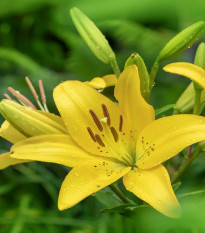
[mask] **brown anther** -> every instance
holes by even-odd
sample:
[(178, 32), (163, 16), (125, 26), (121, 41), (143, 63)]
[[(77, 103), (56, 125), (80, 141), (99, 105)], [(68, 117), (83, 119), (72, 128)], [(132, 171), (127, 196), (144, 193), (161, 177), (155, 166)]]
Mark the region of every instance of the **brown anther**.
[(95, 136), (93, 132), (90, 127), (87, 127), (88, 132), (91, 137), (92, 138), (95, 143), (96, 141)]
[(93, 110), (89, 110), (90, 113), (96, 125), (100, 131), (103, 131), (103, 128), (101, 123), (99, 119)]
[(11, 87), (8, 87), (9, 92), (13, 94), (12, 95), (16, 97), (17, 99), (27, 106), (31, 107), (33, 109), (37, 109), (30, 100), (25, 97), (25, 96), (21, 94), (17, 91)]
[(5, 98), (18, 104), (19, 104), (16, 100), (12, 99), (8, 94), (4, 94)]
[(115, 128), (114, 127), (110, 127), (111, 132), (116, 143), (119, 139), (119, 136)]
[(13, 100), (8, 94), (4, 94), (5, 97), (9, 100), (13, 101)]
[(43, 85), (42, 80), (39, 80), (39, 86), (41, 98), (43, 104), (45, 105), (46, 103), (46, 95), (45, 94)]
[(96, 134), (95, 137), (96, 140), (100, 146), (105, 147), (105, 145), (102, 140), (100, 136), (101, 135)]
[(35, 100), (38, 101), (39, 98), (36, 92), (36, 91), (28, 77), (25, 78), (25, 79), (30, 90), (33, 95)]
[(102, 104), (103, 113), (104, 115), (107, 119), (107, 125), (110, 126), (111, 122), (111, 120), (109, 112), (105, 104)]
[(120, 116), (120, 120), (119, 127), (119, 131), (122, 132), (123, 120), (123, 118), (121, 114)]

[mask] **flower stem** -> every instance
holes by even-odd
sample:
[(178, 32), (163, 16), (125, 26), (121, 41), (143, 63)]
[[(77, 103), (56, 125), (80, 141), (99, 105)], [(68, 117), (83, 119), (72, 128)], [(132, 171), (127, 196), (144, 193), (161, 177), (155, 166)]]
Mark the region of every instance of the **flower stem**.
[(150, 76), (150, 88), (149, 86), (150, 90), (150, 93), (153, 87), (155, 82), (154, 82), (157, 72), (159, 68), (159, 63), (156, 61), (155, 61), (151, 69)]
[(186, 158), (181, 165), (171, 180), (173, 182), (171, 183), (176, 183), (180, 177), (185, 171), (195, 158), (199, 155), (201, 151), (200, 147), (197, 147), (195, 151), (189, 156), (186, 157)]
[(130, 203), (130, 202), (127, 198), (121, 191), (116, 184), (113, 184), (109, 185), (109, 186), (114, 193), (125, 203)]
[(195, 89), (195, 100), (194, 105), (193, 114), (199, 115), (200, 113), (200, 104), (201, 94), (202, 90), (200, 89)]
[(114, 61), (113, 59), (110, 63), (110, 65), (114, 72), (117, 78), (119, 78), (119, 77), (121, 73), (117, 62), (115, 58)]

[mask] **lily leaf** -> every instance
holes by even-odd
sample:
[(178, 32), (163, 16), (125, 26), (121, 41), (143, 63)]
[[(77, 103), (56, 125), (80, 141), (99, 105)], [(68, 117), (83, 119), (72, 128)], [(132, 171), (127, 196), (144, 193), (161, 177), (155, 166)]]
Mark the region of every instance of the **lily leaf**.
[(183, 183), (179, 182), (176, 182), (178, 183), (174, 183), (172, 186), (172, 187), (174, 191), (174, 192), (178, 190), (178, 189), (181, 185)]
[(127, 204), (123, 204), (116, 207), (110, 208), (108, 208), (100, 210), (100, 212), (105, 213), (115, 213), (120, 214), (127, 217), (131, 218), (135, 216), (140, 212), (138, 211), (142, 212), (140, 211), (146, 211), (147, 209), (151, 209), (151, 207), (147, 205), (138, 205), (140, 206), (130, 203), (131, 204), (127, 203), (125, 203)]
[(123, 204), (122, 200), (114, 193), (107, 188), (104, 189), (100, 191), (99, 191), (93, 195), (93, 196), (97, 198), (97, 200), (101, 202), (101, 203), (107, 207), (111, 207), (112, 208), (117, 207)]
[(155, 110), (155, 116), (157, 116), (162, 113), (167, 111), (172, 108), (173, 108), (174, 104), (169, 104), (167, 105), (166, 105), (162, 107)]

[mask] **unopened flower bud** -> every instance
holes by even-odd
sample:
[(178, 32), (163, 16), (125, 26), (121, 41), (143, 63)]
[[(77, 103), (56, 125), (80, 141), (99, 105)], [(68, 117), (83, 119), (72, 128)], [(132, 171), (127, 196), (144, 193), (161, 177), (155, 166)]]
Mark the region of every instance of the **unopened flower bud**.
[(140, 87), (141, 93), (145, 100), (148, 100), (150, 95), (150, 87), (149, 89), (150, 84), (150, 80), (148, 72), (145, 64), (143, 60), (138, 53), (133, 53), (127, 60), (125, 64), (125, 69), (128, 66), (132, 65), (136, 65), (138, 69), (140, 80)]
[[(193, 82), (189, 84), (189, 85), (177, 101), (173, 108), (174, 108), (177, 113), (186, 113), (193, 109), (194, 103), (195, 90), (194, 89)], [(205, 101), (205, 91), (203, 90), (201, 94), (201, 103)]]
[(178, 55), (183, 52), (183, 51), (194, 43), (200, 36), (204, 29), (204, 25), (205, 25), (204, 21), (200, 21), (188, 27), (175, 36), (175, 37), (168, 42), (161, 51), (158, 57), (157, 58), (157, 62), (170, 59)]
[(71, 17), (76, 28), (81, 36), (87, 44), (88, 46), (97, 58), (103, 62), (103, 63), (108, 64), (115, 60), (115, 55), (109, 44), (107, 40), (100, 30), (97, 27), (85, 14), (81, 12), (78, 8), (75, 7), (70, 10)]
[(35, 136), (43, 134), (64, 134), (68, 133), (64, 125), (61, 121), (60, 117), (56, 116), (53, 114), (35, 110), (22, 106), (21, 105), (9, 100), (2, 100), (0, 104), (0, 111), (4, 118), (16, 129), (26, 137)]
[[(205, 44), (203, 43), (202, 43), (198, 46), (195, 57), (194, 64), (204, 69), (205, 69)], [(201, 90), (203, 89), (200, 85), (195, 82), (194, 83), (194, 88), (197, 89)]]

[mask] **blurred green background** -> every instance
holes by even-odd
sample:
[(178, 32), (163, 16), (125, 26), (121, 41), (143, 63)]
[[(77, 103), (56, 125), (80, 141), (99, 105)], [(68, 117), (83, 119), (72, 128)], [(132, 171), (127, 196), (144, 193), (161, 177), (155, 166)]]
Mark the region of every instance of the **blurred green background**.
[[(45, 86), (49, 108), (52, 112), (56, 112), (52, 97), (52, 90), (54, 86), (65, 80), (74, 79), (85, 81), (94, 77), (112, 73), (111, 68), (97, 60), (87, 47), (76, 31), (69, 15), (69, 9), (76, 6), (91, 18), (107, 37), (116, 54), (119, 65), (122, 71), (126, 59), (134, 52), (138, 52), (143, 58), (149, 71), (159, 52), (170, 39), (184, 28), (200, 20), (205, 20), (205, 4), (203, 0), (184, 0), (180, 1), (176, 0), (169, 1), (157, 0), (153, 1), (149, 0), (112, 0), (97, 1), (91, 0), (0, 0), (0, 92), (2, 99), (4, 93), (8, 93), (7, 87), (12, 86), (32, 99), (24, 80), (25, 76), (29, 76), (36, 87), (39, 79), (43, 80)], [(105, 206), (92, 197), (88, 198), (84, 201), (71, 209), (61, 212), (57, 208), (57, 202), (58, 192), (62, 181), (69, 170), (65, 167), (53, 164), (33, 163), (22, 165), (17, 165), (0, 172), (0, 233), (33, 233), (37, 232), (50, 233), (66, 232), (73, 233), (85, 233), (130, 232), (151, 233), (155, 232), (178, 233), (184, 232), (189, 233), (205, 232), (203, 220), (205, 216), (205, 200), (203, 192), (205, 181), (205, 155), (201, 154), (182, 178), (183, 184), (178, 190), (179, 199), (182, 204), (184, 213), (183, 218), (179, 220), (172, 220), (165, 217), (148, 207), (131, 211), (132, 207), (127, 207), (127, 212), (135, 216), (131, 219), (115, 213), (99, 213)], [(173, 76), (162, 71), (162, 66), (174, 61), (182, 61), (193, 62), (194, 55), (198, 44), (205, 39), (205, 34), (189, 49), (175, 59), (161, 65), (156, 80), (156, 84), (151, 97), (151, 102), (155, 108), (174, 103), (188, 84), (190, 80)], [(9, 148), (10, 144), (1, 139), (1, 153)], [(185, 196), (180, 193), (192, 192), (196, 190), (202, 190), (202, 192)], [(108, 197), (111, 192), (107, 189), (98, 195)]]

